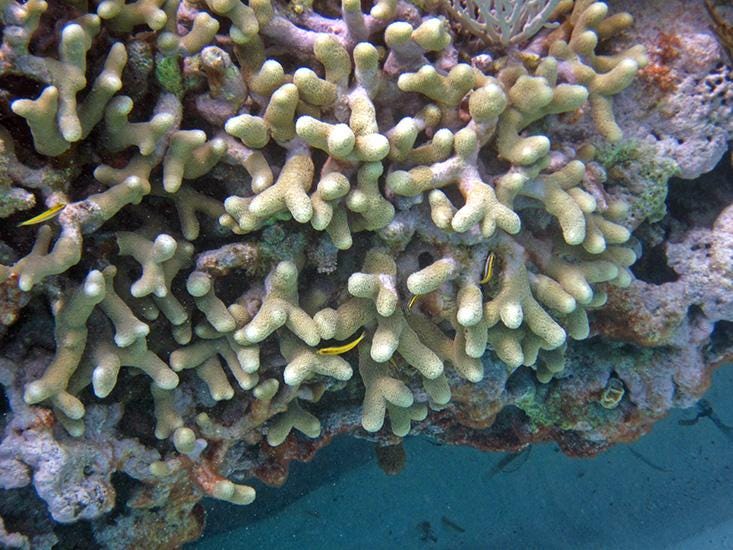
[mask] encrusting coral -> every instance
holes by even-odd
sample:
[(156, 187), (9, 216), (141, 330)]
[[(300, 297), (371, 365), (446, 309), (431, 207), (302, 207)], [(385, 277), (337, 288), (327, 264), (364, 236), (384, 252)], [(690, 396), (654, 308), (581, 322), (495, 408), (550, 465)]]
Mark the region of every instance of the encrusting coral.
[[(148, 431), (174, 445), (152, 468), (158, 477), (172, 476), (206, 459), (207, 445), (227, 429), (204, 413), (215, 402), (242, 401), (248, 412), (239, 436), (277, 446), (294, 437), (318, 438), (322, 430), (317, 414), (324, 395), (361, 392), (363, 428), (376, 433), (388, 416), (393, 434), (401, 436), (451, 401), (451, 385), (461, 379), (478, 384), (484, 376), (483, 357), (493, 353), (506, 365), (506, 377), (522, 365), (533, 368), (543, 384), (562, 374), (565, 349), (589, 335), (588, 311), (604, 306), (607, 285), (629, 286), (636, 257), (625, 222), (626, 206), (600, 185), (589, 185), (589, 158), (578, 143), (555, 143), (545, 128), (557, 117), (578, 117), (589, 111), (601, 140), (618, 141), (622, 136), (612, 111), (613, 97), (629, 86), (646, 58), (641, 46), (605, 56), (596, 49), (632, 24), (629, 14), (608, 15), (607, 5), (594, 1), (546, 2), (546, 12), (526, 21), (521, 34), (500, 37), (506, 55), (495, 60), (460, 55), (448, 19), (402, 1), (380, 0), (365, 15), (359, 3), (343, 1), (340, 20), (264, 0), (99, 2), (94, 13), (85, 13), (81, 1), (57, 25), (56, 49), (35, 44), (36, 31), (45, 24), (46, 1), (1, 2), (4, 26), (1, 71), (40, 83), (38, 94), (12, 96), (13, 128), (27, 122), (28, 133), (2, 130), (5, 164), (0, 189), (15, 194), (0, 205), (3, 216), (37, 203), (66, 204), (58, 217), (40, 228), (32, 251), (0, 268), (0, 279), (25, 291), (53, 295), (56, 354), (41, 377), (26, 384), (25, 402), (50, 405), (71, 434), (83, 434), (84, 403), (113, 394), (123, 385), (149, 382), (119, 369), (132, 366), (148, 375), (157, 425)], [(144, 28), (149, 45), (148, 72), (156, 77), (145, 106), (126, 85), (126, 75), (139, 71), (126, 39)], [(26, 184), (16, 149), (50, 170), (78, 162), (90, 167), (82, 182)], [(239, 503), (252, 502), (254, 490), (218, 477), (197, 487), (211, 496)], [(315, 279), (314, 249), (339, 251), (329, 280)], [(208, 390), (191, 403), (197, 376)], [(106, 47), (103, 61), (91, 52)]]

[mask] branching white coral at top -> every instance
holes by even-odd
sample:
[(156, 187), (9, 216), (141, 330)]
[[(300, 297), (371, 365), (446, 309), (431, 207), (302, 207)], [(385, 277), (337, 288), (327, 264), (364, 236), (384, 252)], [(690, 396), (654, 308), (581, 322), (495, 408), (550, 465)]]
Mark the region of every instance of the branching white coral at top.
[(561, 0), (447, 0), (450, 5), (470, 32), (486, 38), (494, 44), (505, 47), (525, 41), (535, 35), (548, 20)]

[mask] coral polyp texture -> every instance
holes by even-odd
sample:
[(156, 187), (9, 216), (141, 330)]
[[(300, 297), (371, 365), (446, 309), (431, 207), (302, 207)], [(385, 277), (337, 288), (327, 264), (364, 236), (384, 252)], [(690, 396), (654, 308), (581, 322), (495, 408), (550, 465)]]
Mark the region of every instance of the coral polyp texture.
[[(282, 484), (291, 459), (306, 459), (340, 432), (390, 443), (412, 432), (492, 450), (515, 450), (535, 441), (556, 440), (568, 454), (587, 456), (642, 434), (671, 407), (692, 404), (706, 388), (711, 370), (730, 353), (731, 291), (731, 206), (703, 227), (665, 212), (668, 178), (682, 172), (673, 149), (623, 133), (638, 115), (628, 94), (639, 94), (659, 59), (649, 40), (635, 37), (632, 15), (593, 1), (410, 3), (400, 0), (288, 3), (277, 0), (4, 1), (0, 3), (3, 41), (0, 51), (0, 375), (8, 408), (0, 451), (0, 487), (31, 502), (42, 499), (56, 522), (92, 521), (93, 542), (176, 546), (199, 535), (202, 525), (198, 502), (204, 495), (242, 505), (256, 499), (247, 478)], [(56, 539), (52, 525), (28, 525), (11, 510), (1, 509), (0, 542), (13, 547), (49, 547)], [(678, 279), (659, 282), (645, 252), (661, 248), (666, 230), (677, 235), (666, 251)], [(133, 479), (126, 505), (115, 507), (115, 471)], [(711, 254), (691, 260), (698, 239), (710, 243)], [(160, 523), (185, 525), (176, 531), (158, 529)], [(723, 185), (715, 205), (730, 201)]]

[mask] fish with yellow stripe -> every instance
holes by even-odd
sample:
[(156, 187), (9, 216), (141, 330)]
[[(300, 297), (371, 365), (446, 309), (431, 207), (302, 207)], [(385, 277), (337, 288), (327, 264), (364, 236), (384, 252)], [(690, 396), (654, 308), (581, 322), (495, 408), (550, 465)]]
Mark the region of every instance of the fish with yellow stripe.
[(484, 268), (484, 274), (483, 278), (479, 282), (479, 284), (486, 284), (492, 279), (493, 275), (496, 256), (494, 252), (491, 252), (487, 257)]
[(29, 219), (19, 223), (17, 227), (34, 225), (42, 223), (52, 219), (56, 216), (67, 206), (66, 203), (59, 203), (49, 208), (40, 214)]
[(360, 336), (353, 340), (347, 343), (337, 346), (333, 346), (329, 347), (319, 348), (316, 353), (320, 355), (340, 355), (345, 353), (355, 348), (366, 336), (366, 332), (362, 332)]

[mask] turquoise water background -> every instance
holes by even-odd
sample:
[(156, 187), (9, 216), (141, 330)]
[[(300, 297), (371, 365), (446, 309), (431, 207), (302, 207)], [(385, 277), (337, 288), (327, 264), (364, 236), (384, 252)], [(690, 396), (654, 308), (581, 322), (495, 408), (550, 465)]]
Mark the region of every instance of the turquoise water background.
[[(247, 508), (207, 500), (207, 529), (204, 539), (187, 547), (198, 550), (260, 548), (275, 549), (487, 549), (536, 548), (545, 550), (574, 548), (603, 549), (733, 549), (733, 432), (722, 429), (706, 416), (689, 426), (678, 422), (696, 418), (698, 407), (685, 410), (676, 410), (657, 424), (651, 433), (632, 445), (619, 445), (593, 459), (573, 459), (562, 455), (554, 444), (538, 445), (500, 469), (496, 467), (505, 455), (458, 447), (434, 445), (425, 438), (409, 437), (404, 441), (408, 464), (399, 476), (386, 476), (378, 466), (371, 442), (342, 437), (320, 452), (312, 463), (292, 465), (289, 481), (280, 490), (257, 485), (258, 499)], [(705, 397), (720, 421), (733, 427), (733, 365), (716, 372), (712, 388)]]

